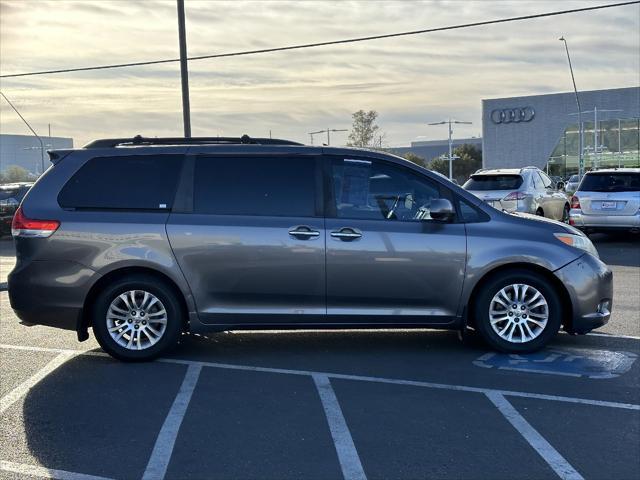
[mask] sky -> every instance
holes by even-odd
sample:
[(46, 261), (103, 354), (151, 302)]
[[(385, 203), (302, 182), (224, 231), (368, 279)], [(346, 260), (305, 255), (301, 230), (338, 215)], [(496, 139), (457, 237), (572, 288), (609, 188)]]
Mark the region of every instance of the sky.
[[(456, 127), (454, 137), (481, 136), (481, 99), (571, 91), (572, 85), (565, 50), (558, 38), (564, 36), (569, 44), (578, 90), (640, 86), (640, 5), (635, 5), (526, 21), (311, 49), (189, 62), (192, 136), (270, 136), (309, 143), (312, 130), (351, 128), (351, 114), (360, 109), (377, 111), (386, 146), (408, 145), (412, 140), (441, 139), (447, 136), (446, 127), (426, 125), (449, 117), (473, 123)], [(468, 1), (233, 1), (185, 0), (188, 55), (192, 56), (247, 50), (414, 30), (610, 3), (606, 0)], [(176, 1), (128, 1), (0, 0), (0, 73), (5, 74), (179, 57)], [(183, 129), (179, 63), (18, 78), (0, 79), (0, 88), (40, 135), (47, 135), (48, 124), (54, 136), (72, 137), (77, 147), (97, 138), (143, 136), (182, 136)], [(0, 98), (0, 133), (29, 134), (30, 132), (4, 100)], [(334, 133), (331, 144), (346, 144), (347, 133)]]

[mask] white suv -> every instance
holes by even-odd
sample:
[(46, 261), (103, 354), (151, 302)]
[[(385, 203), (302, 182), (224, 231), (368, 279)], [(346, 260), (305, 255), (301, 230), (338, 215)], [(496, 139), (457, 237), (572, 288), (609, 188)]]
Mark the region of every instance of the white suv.
[(626, 230), (640, 232), (640, 168), (616, 168), (591, 171), (586, 173), (571, 200), (570, 224), (585, 231)]

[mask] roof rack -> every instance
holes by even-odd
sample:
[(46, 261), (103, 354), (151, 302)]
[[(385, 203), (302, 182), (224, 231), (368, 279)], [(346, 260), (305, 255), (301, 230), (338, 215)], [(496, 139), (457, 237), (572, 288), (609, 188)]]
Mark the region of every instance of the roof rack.
[(300, 143), (287, 140), (264, 138), (252, 138), (247, 135), (240, 137), (189, 137), (191, 138), (179, 137), (149, 138), (138, 135), (132, 138), (98, 139), (82, 147), (86, 149), (107, 148), (113, 148), (119, 146), (140, 146), (163, 145), (198, 145), (221, 144), (246, 144), (269, 145), (303, 145)]

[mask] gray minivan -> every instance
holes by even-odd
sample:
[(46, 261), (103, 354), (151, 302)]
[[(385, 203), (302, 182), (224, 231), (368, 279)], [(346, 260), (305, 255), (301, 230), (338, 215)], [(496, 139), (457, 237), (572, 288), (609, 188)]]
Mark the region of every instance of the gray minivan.
[(264, 329), (428, 327), (477, 330), (492, 348), (507, 352), (526, 352), (541, 348), (561, 329), (583, 334), (608, 322), (612, 306), (612, 274), (585, 235), (568, 225), (538, 217), (500, 212), (440, 176), (393, 155), (368, 150), (306, 146), (290, 141), (244, 138), (149, 139), (145, 138), (98, 140), (80, 149), (51, 151), (52, 165), (28, 193), (14, 217), (12, 228), (18, 261), (8, 280), (11, 305), (22, 322), (75, 330), (82, 342), (91, 327), (103, 350), (122, 360), (148, 360), (164, 353), (179, 341), (182, 332)]

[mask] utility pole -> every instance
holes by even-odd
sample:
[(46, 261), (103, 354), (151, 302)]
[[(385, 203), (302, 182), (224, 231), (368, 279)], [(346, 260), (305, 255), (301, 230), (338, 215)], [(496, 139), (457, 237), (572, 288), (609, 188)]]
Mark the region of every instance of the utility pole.
[(584, 173), (584, 163), (583, 152), (584, 146), (583, 133), (582, 112), (577, 89), (573, 70), (570, 56), (566, 39), (563, 36), (558, 39), (564, 43), (565, 47), (572, 80), (578, 112), (579, 138), (579, 157), (578, 174), (580, 180)]
[[(439, 122), (430, 123), (427, 125), (441, 125), (448, 124), (448, 149), (449, 171), (449, 180), (453, 179), (452, 171), (453, 159), (454, 161), (453, 150), (452, 137), (453, 133), (452, 124), (472, 124), (472, 122), (464, 121), (452, 120), (450, 117), (448, 120), (444, 120)], [(458, 156), (454, 158), (459, 158)]]
[(180, 59), (181, 80), (182, 90), (183, 119), (184, 129), (184, 134), (185, 138), (191, 137), (190, 106), (189, 94), (188, 73), (187, 55), (186, 38), (185, 21), (184, 0), (177, 0), (177, 5), (179, 37)]
[(7, 102), (29, 129), (38, 140), (40, 144), (41, 158), (41, 174), (44, 173), (45, 168), (44, 157), (44, 144), (41, 138), (35, 131), (31, 126), (12, 103), (5, 95), (2, 91), (0, 94)]

